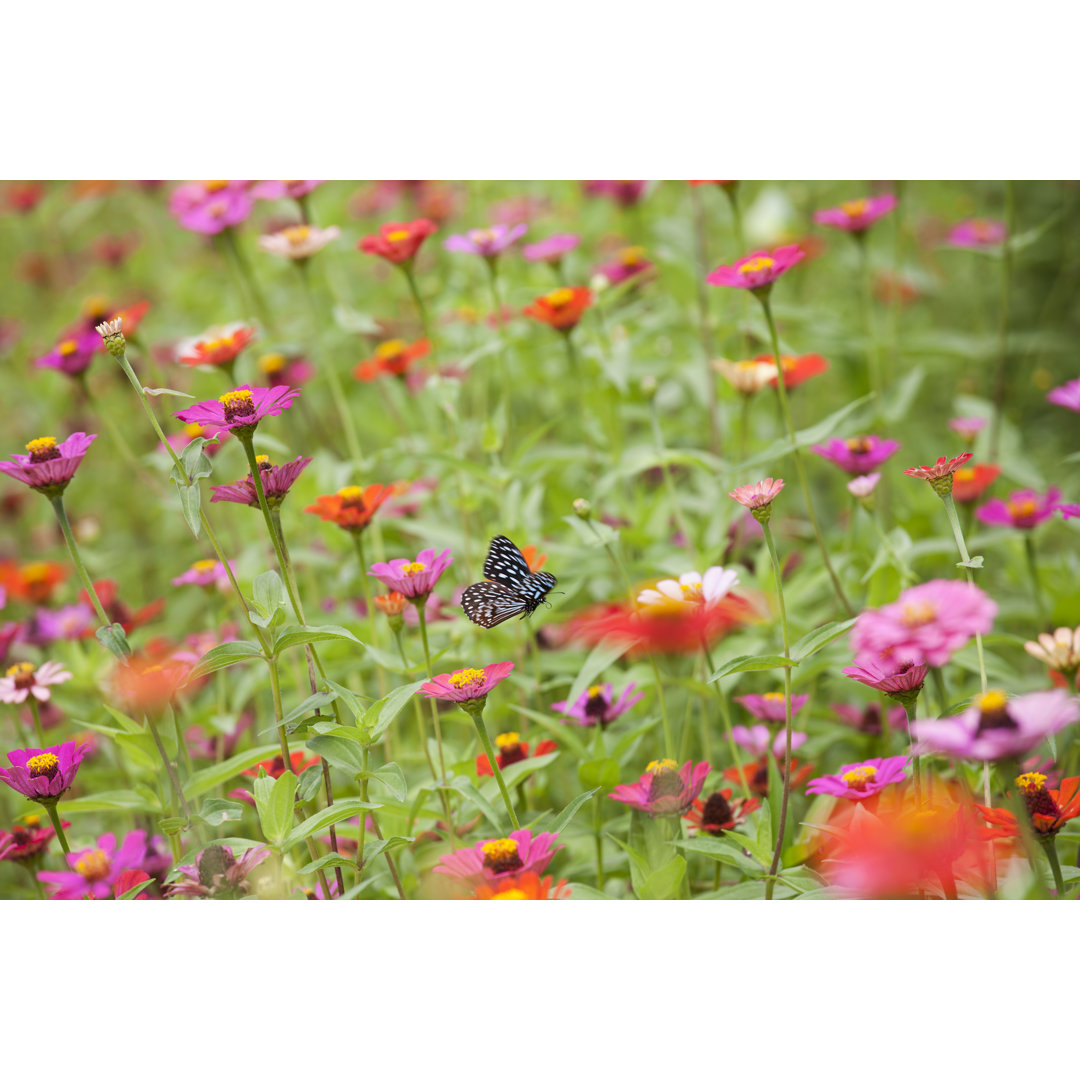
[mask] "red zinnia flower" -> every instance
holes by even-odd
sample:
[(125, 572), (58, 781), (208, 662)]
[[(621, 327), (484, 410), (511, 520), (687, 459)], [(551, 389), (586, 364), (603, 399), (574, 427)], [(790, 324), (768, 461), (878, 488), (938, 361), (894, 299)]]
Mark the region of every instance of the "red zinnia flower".
[[(764, 798), (768, 795), (768, 755), (763, 755), (755, 761), (745, 764), (741, 771), (736, 767), (727, 768), (722, 774), (724, 779), (740, 784), (745, 781), (750, 791)], [(814, 768), (810, 764), (800, 765), (797, 759), (791, 758), (791, 789), (801, 787), (809, 777)], [(778, 761), (777, 765), (782, 777), (783, 771), (783, 763)]]
[[(126, 633), (130, 634), (132, 630), (156, 618), (164, 610), (165, 598), (158, 599), (133, 612), (125, 603), (118, 598), (118, 587), (115, 581), (110, 578), (93, 582), (94, 591), (111, 622), (120, 623)], [(82, 590), (78, 599), (89, 608), (93, 606), (87, 592)], [(83, 637), (94, 637), (94, 629), (89, 627)]]
[[(517, 732), (508, 732), (495, 737), (494, 743), (498, 750), (497, 761), (500, 770), (529, 757), (539, 757), (557, 750), (559, 745), (554, 740), (544, 740), (537, 744), (532, 753), (529, 752), (529, 744), (521, 741)], [(476, 757), (477, 776), (490, 776), (494, 775), (486, 754), (481, 754)]]
[(972, 502), (979, 498), (1001, 473), (1001, 468), (996, 465), (977, 464), (972, 466), (959, 468), (953, 473), (953, 497), (956, 502)]
[(695, 800), (691, 809), (683, 815), (692, 830), (696, 830), (712, 835), (718, 835), (724, 831), (733, 829), (747, 819), (749, 815), (758, 809), (761, 803), (755, 798), (739, 798), (732, 800), (732, 789), (726, 788), (712, 793), (708, 798)]
[(370, 254), (377, 255), (392, 263), (410, 265), (423, 242), (427, 237), (437, 231), (437, 225), (424, 217), (407, 223), (392, 222), (381, 225), (377, 234), (365, 236), (357, 244), (358, 249)]
[[(826, 372), (829, 368), (829, 362), (820, 354), (806, 354), (801, 356), (781, 355), (781, 361), (784, 373), (785, 388), (791, 389), (813, 377)], [(771, 354), (764, 354), (754, 358), (755, 362), (772, 364), (776, 362)], [(774, 374), (769, 381), (771, 386), (777, 386), (778, 376)]]
[[(280, 754), (271, 759), (258, 763), (255, 767), (243, 771), (241, 775), (256, 777), (260, 776), (260, 770), (265, 771), (266, 775), (273, 779), (279, 778), (287, 770), (283, 758)], [(319, 764), (320, 760), (318, 756), (309, 756), (302, 750), (290, 752), (291, 771), (297, 774)]]
[(523, 310), (523, 314), (565, 333), (573, 329), (593, 302), (593, 294), (587, 287), (562, 287), (538, 298)]

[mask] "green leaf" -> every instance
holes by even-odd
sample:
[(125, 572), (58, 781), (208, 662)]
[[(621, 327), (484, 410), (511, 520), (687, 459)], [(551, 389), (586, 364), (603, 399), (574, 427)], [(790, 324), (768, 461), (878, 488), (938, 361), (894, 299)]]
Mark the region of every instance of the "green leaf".
[(297, 780), (296, 775), (290, 771), (285, 771), (276, 780), (264, 775), (256, 779), (254, 787), (254, 795), (263, 833), (273, 846), (279, 847), (288, 834), (293, 817)]
[(423, 685), (426, 680), (420, 680), (396, 688), (384, 697), (371, 704), (358, 719), (357, 727), (366, 743), (370, 745), (378, 741), (399, 713)]
[(640, 888), (635, 891), (640, 900), (656, 900), (675, 899), (679, 894), (679, 890), (687, 868), (686, 861), (679, 855), (651, 873)]
[(533, 720), (551, 734), (559, 741), (565, 743), (579, 758), (588, 756), (589, 751), (585, 741), (578, 736), (571, 725), (564, 724), (551, 717), (532, 709), (510, 702), (509, 707), (515, 711)]
[(336, 800), (334, 804), (296, 825), (288, 835), (282, 845), (284, 851), (309, 837), (326, 829), (331, 825), (368, 810), (379, 809), (383, 804), (367, 801), (355, 797)]
[(561, 519), (572, 528), (580, 542), (587, 547), (594, 548), (607, 546), (618, 540), (618, 531), (600, 521), (595, 520), (585, 521), (575, 514), (565, 516)]
[(265, 627), (278, 621), (278, 616), (283, 619), (286, 602), (284, 586), (276, 571), (270, 570), (259, 575), (254, 579), (252, 587), (254, 601), (259, 610), (259, 618), (255, 619), (258, 625)]
[(751, 656), (746, 655), (736, 657), (719, 667), (708, 679), (708, 683), (713, 683), (724, 677), (738, 672), (768, 670), (777, 668), (797, 666), (798, 661), (778, 655), (771, 655)]
[(591, 787), (595, 790), (605, 789), (609, 791), (617, 785), (619, 780), (619, 766), (617, 761), (611, 758), (605, 758), (582, 762), (578, 768), (578, 774), (579, 780), (584, 787)]
[(924, 366), (920, 365), (912, 368), (901, 378), (890, 384), (887, 391), (883, 396), (882, 409), (885, 418), (889, 424), (897, 424), (906, 416), (925, 377), (926, 372)]
[(970, 557), (966, 560), (957, 562), (955, 565), (959, 568), (982, 569), (985, 561), (982, 555)]
[[(355, 776), (363, 770), (363, 749), (360, 743), (355, 737), (345, 733), (355, 729), (341, 728), (335, 726), (335, 730), (317, 735), (306, 742), (307, 747), (333, 765), (343, 769)], [(336, 734), (339, 730), (343, 734)]]
[(499, 814), (489, 800), (483, 796), (466, 776), (457, 776), (450, 780), (450, 785), (476, 806), (490, 823), (500, 834), (504, 834), (506, 826), (503, 815)]
[(147, 888), (154, 883), (154, 879), (150, 877), (115, 898), (119, 900), (134, 900)]
[(386, 853), (408, 845), (414, 842), (416, 837), (391, 836), (365, 845), (364, 854), (364, 866), (370, 864), (371, 860)]
[(796, 642), (791, 649), (792, 656), (797, 663), (812, 655), (849, 630), (855, 623), (855, 617), (847, 620), (830, 622), (810, 632)]
[(332, 704), (338, 697), (337, 691), (321, 691), (311, 695), (284, 716), (282, 722), (286, 735), (290, 735), (311, 725), (306, 722), (316, 723), (326, 718), (322, 716), (313, 714), (315, 709), (322, 709), (326, 706)]
[(127, 643), (126, 634), (121, 623), (113, 623), (107, 627), (102, 627), (97, 630), (95, 635), (99, 642), (118, 658), (124, 661), (130, 655), (131, 651)]
[(243, 805), (235, 800), (209, 798), (202, 803), (197, 814), (193, 816), (211, 827), (219, 827), (227, 821), (237, 821), (242, 819), (243, 811)]
[(601, 640), (592, 650), (586, 658), (567, 696), (567, 701), (574, 702), (596, 681), (598, 676), (630, 649), (634, 643), (632, 639), (609, 637)]
[[(796, 443), (799, 448), (805, 448), (830, 436), (839, 425), (853, 413), (872, 399), (873, 395), (869, 394), (847, 404), (812, 427), (796, 432)], [(768, 449), (746, 461), (730, 463), (727, 467), (727, 472), (738, 471), (751, 473), (758, 468), (785, 456), (791, 452), (792, 446), (790, 438), (784, 437), (774, 442)]]
[(134, 791), (123, 790), (101, 792), (91, 796), (61, 801), (57, 806), (62, 817), (84, 813), (97, 813), (117, 810), (135, 812), (156, 812), (159, 808)]
[(570, 882), (570, 895), (568, 899), (573, 900), (591, 901), (602, 900), (613, 900), (613, 897), (599, 890), (592, 886), (577, 882)]
[(388, 762), (373, 772), (366, 774), (370, 779), (377, 781), (386, 788), (397, 801), (404, 803), (408, 795), (408, 783), (400, 766), (395, 762)]
[(279, 745), (275, 743), (261, 745), (242, 752), (224, 761), (195, 772), (183, 786), (185, 797), (194, 798), (204, 793), (263, 761), (274, 758), (280, 751)]
[(356, 865), (354, 861), (344, 856), (331, 852), (298, 868), (297, 873), (301, 875), (315, 874), (320, 870), (338, 867), (355, 869)]
[(148, 395), (155, 396), (167, 395), (185, 399), (195, 400), (194, 395), (189, 394), (169, 388), (154, 388), (143, 386), (143, 392)]
[(183, 516), (194, 538), (198, 538), (201, 532), (201, 488), (197, 482), (190, 484), (177, 484), (177, 491)]
[(648, 861), (642, 854), (625, 842), (609, 833), (604, 833), (607, 837), (625, 851), (629, 858), (631, 881), (635, 896), (640, 898), (640, 893), (649, 877), (651, 872)]
[(595, 787), (590, 790), (583, 792), (574, 798), (559, 814), (545, 831), (560, 833), (567, 827), (584, 803), (592, 798), (600, 791), (600, 787)]
[(324, 625), (325, 626), (290, 627), (278, 634), (274, 642), (273, 651), (275, 656), (286, 650), (297, 646), (325, 641), (346, 640), (358, 645), (365, 645), (352, 632), (343, 627), (335, 625)]
[(731, 838), (725, 833), (718, 837), (704, 836), (683, 840), (676, 840), (674, 845), (687, 852), (699, 854), (733, 867), (751, 876), (760, 876), (763, 867), (745, 854), (743, 850), (746, 838), (739, 835), (738, 839)]
[(249, 642), (238, 640), (223, 643), (212, 648), (204, 655), (188, 675), (188, 683), (213, 672), (254, 658), (262, 658), (263, 654), (259, 647)]

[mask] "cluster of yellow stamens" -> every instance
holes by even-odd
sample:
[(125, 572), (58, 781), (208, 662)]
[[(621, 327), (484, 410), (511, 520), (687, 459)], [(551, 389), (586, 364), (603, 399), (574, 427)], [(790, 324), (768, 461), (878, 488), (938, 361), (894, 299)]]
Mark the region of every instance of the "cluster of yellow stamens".
[(85, 854), (79, 858), (75, 866), (76, 871), (88, 881), (93, 882), (104, 880), (108, 875), (111, 869), (109, 859), (101, 849), (96, 849)]
[(847, 439), (846, 444), (848, 449), (854, 453), (867, 453), (871, 450), (872, 446), (869, 438), (864, 436)]
[(70, 356), (75, 354), (78, 350), (78, 345), (76, 341), (71, 339), (65, 339), (58, 347), (58, 351), (61, 356)]
[(518, 746), (520, 742), (520, 737), (518, 732), (508, 732), (497, 735), (494, 741), (496, 746), (501, 750), (512, 749)]
[(185, 425), (184, 434), (191, 439), (204, 436), (206, 432), (202, 424), (194, 423)]
[(977, 696), (975, 700), (976, 707), (983, 712), (996, 712), (1004, 709), (1008, 701), (1008, 697), (1003, 691), (997, 690), (989, 690)]
[(412, 562), (404, 565), (400, 568), (401, 572), (407, 576), (412, 576), (418, 574), (427, 569), (426, 564), (418, 562)]
[(484, 866), (497, 873), (519, 869), (524, 864), (518, 852), (517, 842), (512, 839), (494, 839), (484, 844), (481, 849)]
[(49, 751), (27, 759), (25, 766), (32, 777), (54, 776), (59, 764), (57, 756)]
[(864, 765), (848, 771), (842, 774), (842, 779), (847, 783), (849, 788), (859, 791), (865, 790), (869, 782), (876, 778), (877, 770), (875, 766)]
[(779, 692), (769, 692), (761, 696), (766, 700), (772, 702), (784, 702), (784, 694)]
[(1045, 790), (1047, 777), (1043, 774), (1035, 772), (1029, 772), (1021, 775), (1016, 778), (1016, 784), (1025, 795), (1038, 793)]
[(51, 571), (50, 564), (43, 562), (33, 562), (26, 565), (22, 568), (22, 579), (27, 584), (36, 584), (44, 582), (49, 578)]
[(364, 496), (364, 489), (356, 485), (349, 485), (338, 490), (337, 495), (343, 500), (343, 505), (358, 506), (363, 506)]
[(191, 569), (197, 573), (207, 573), (213, 571), (218, 565), (217, 561), (212, 559), (203, 559), (193, 563)]
[(665, 772), (678, 769), (678, 763), (672, 759), (666, 758), (652, 761), (648, 765), (646, 771), (650, 774), (655, 776)]
[(603, 687), (599, 685), (593, 685), (588, 688), (588, 695), (590, 699), (597, 697), (602, 693)]
[(22, 689), (30, 686), (34, 683), (33, 674), (35, 670), (35, 665), (26, 661), (21, 661), (7, 668), (6, 676), (13, 679), (17, 688)]
[(456, 689), (461, 689), (468, 686), (479, 685), (483, 683), (486, 677), (484, 670), (470, 668), (461, 670), (451, 675), (448, 681), (450, 686)]
[(496, 900), (527, 900), (528, 897), (524, 891), (516, 888), (512, 888), (498, 892), (490, 898)]
[(549, 306), (556, 309), (562, 308), (568, 305), (573, 299), (573, 290), (564, 287), (555, 290), (548, 294), (544, 298)]
[(771, 257), (765, 256), (761, 256), (747, 260), (738, 269), (739, 273), (745, 275), (769, 270), (775, 265), (775, 261)]
[(29, 455), (32, 463), (39, 463), (61, 457), (55, 438), (50, 436), (46, 436), (33, 439), (24, 446)]
[(1031, 498), (1009, 500), (1008, 507), (1011, 518), (1015, 521), (1027, 519), (1036, 515), (1038, 508), (1037, 501)]
[(288, 240), (290, 244), (299, 244), (306, 240), (310, 234), (310, 227), (306, 225), (298, 225), (288, 227), (282, 230), (282, 235)]
[(226, 420), (232, 420), (240, 416), (252, 415), (255, 411), (252, 392), (248, 390), (234, 390), (226, 393), (219, 398), (220, 403), (224, 406), (224, 412)]
[(645, 249), (640, 246), (633, 246), (622, 249), (620, 256), (620, 261), (623, 266), (628, 267), (634, 267), (639, 265), (645, 261)]
[(402, 354), (407, 348), (406, 342), (400, 339), (392, 339), (378, 345), (375, 350), (375, 355), (378, 360), (387, 360), (392, 359)]

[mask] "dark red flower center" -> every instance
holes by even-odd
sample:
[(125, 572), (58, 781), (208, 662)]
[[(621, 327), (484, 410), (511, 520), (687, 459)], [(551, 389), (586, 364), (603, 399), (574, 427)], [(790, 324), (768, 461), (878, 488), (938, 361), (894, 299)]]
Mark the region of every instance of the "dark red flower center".
[(719, 792), (715, 792), (709, 796), (704, 805), (701, 816), (702, 828), (707, 831), (718, 831), (730, 827), (733, 823), (733, 814), (727, 799)]
[(239, 390), (227, 393), (218, 399), (223, 406), (225, 421), (231, 422), (243, 417), (253, 417), (256, 411), (251, 391)]
[(982, 694), (976, 700), (976, 705), (980, 711), (980, 717), (977, 731), (980, 735), (991, 730), (1016, 730), (1019, 726), (1016, 721), (1012, 719), (1007, 710), (1007, 698), (1004, 693), (994, 690)]
[(198, 871), (199, 883), (205, 887), (210, 888), (214, 886), (214, 878), (219, 875), (224, 875), (235, 865), (236, 860), (230, 851), (220, 845), (211, 845), (202, 852), (198, 859)]
[(62, 454), (56, 444), (56, 439), (52, 437), (41, 437), (32, 440), (26, 444), (26, 449), (29, 455), (31, 463), (36, 464), (60, 458)]
[(518, 851), (517, 842), (511, 839), (500, 839), (486, 842), (481, 849), (483, 856), (483, 866), (495, 873), (501, 873), (518, 870), (524, 865)]

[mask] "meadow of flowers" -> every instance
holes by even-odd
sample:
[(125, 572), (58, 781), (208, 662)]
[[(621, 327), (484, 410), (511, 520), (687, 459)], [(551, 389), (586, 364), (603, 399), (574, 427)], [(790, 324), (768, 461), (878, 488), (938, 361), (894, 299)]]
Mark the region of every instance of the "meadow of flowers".
[(1065, 899), (1080, 895), (1080, 654), (1078, 264), (1079, 189), (1063, 182), (541, 181), (9, 182), (0, 187), (1, 341), (6, 416), (0, 458), (0, 897), (4, 899), (544, 899), (548, 900)]

